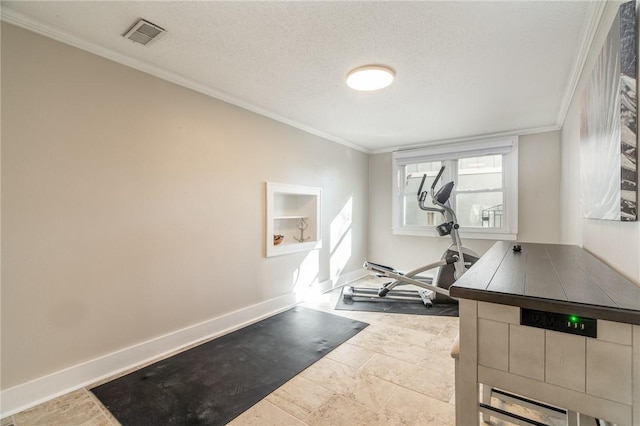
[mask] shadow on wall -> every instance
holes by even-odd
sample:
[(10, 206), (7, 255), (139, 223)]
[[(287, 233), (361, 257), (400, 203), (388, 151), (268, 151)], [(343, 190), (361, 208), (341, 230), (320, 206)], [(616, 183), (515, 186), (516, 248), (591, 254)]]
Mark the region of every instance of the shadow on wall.
[[(330, 270), (330, 279), (332, 282), (332, 287), (335, 287), (336, 282), (352, 255), (352, 228), (353, 206), (353, 199), (351, 196), (343, 207), (331, 222), (330, 229), (330, 240), (329, 242), (330, 254), (329, 266)], [(320, 266), (320, 250), (311, 250), (293, 273), (293, 291), (296, 296), (297, 301), (303, 300), (310, 291), (314, 285), (319, 284)]]

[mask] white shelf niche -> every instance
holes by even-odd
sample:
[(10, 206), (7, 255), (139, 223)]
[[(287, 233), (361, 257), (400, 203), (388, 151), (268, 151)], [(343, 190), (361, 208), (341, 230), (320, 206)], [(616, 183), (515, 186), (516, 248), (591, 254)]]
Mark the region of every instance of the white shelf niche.
[[(266, 256), (269, 257), (321, 248), (321, 188), (309, 187), (294, 185), (266, 182)], [(300, 229), (298, 228), (304, 219), (307, 226), (304, 232), (305, 242), (296, 241), (300, 238)], [(283, 240), (279, 245), (274, 245), (274, 235), (285, 235)]]

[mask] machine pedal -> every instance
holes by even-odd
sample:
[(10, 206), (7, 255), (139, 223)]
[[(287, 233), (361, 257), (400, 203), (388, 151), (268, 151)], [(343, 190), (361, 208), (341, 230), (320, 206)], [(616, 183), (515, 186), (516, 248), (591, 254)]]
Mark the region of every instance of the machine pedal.
[(348, 301), (353, 301), (354, 293), (354, 287), (352, 286), (345, 286), (342, 292), (343, 300)]
[(430, 290), (420, 290), (418, 291), (420, 298), (421, 298), (423, 303), (427, 308), (431, 308), (433, 307), (433, 303), (431, 299), (431, 295), (432, 296), (434, 292)]

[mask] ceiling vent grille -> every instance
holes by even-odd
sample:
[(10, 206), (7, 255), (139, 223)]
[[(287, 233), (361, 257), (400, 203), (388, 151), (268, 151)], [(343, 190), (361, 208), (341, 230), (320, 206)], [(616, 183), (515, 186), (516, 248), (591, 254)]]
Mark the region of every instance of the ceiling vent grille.
[(154, 24), (143, 19), (140, 19), (122, 36), (134, 42), (146, 45), (160, 36), (167, 31)]

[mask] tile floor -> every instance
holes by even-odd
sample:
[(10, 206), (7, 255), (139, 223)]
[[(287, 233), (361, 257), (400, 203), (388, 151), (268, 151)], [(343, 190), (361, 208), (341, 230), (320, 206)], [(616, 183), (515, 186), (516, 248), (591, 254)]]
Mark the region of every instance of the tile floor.
[[(250, 425), (434, 425), (442, 426), (454, 425), (454, 362), (449, 353), (451, 345), (457, 334), (458, 318), (430, 316), (341, 311), (333, 310), (339, 295), (339, 289), (306, 301), (304, 306), (367, 322), (371, 325), (269, 395), (229, 424), (233, 426)], [(119, 424), (88, 389), (81, 389), (1, 420), (1, 426), (64, 425), (103, 426)], [(376, 277), (363, 280), (364, 284), (377, 286)]]

